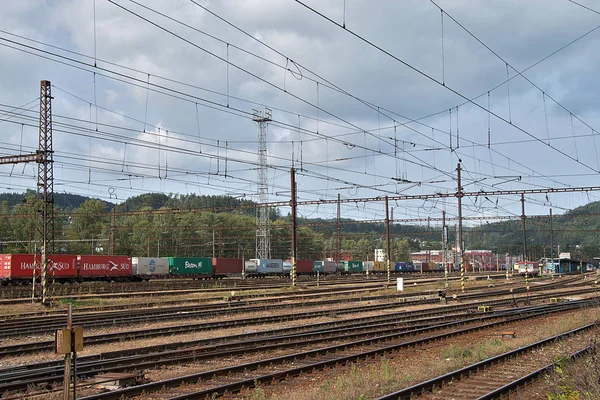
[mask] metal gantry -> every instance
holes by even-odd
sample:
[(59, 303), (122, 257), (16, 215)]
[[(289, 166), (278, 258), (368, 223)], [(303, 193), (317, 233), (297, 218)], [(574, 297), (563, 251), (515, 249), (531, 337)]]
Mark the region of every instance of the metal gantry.
[[(259, 129), (258, 168), (258, 195), (260, 204), (266, 204), (268, 201), (267, 148), (267, 128), (268, 124), (272, 119), (272, 111), (266, 107), (264, 110), (254, 110), (253, 119), (258, 125)], [(270, 239), (269, 218), (269, 207), (260, 207), (257, 211), (256, 251), (256, 258), (261, 259), (269, 259), (271, 255)]]

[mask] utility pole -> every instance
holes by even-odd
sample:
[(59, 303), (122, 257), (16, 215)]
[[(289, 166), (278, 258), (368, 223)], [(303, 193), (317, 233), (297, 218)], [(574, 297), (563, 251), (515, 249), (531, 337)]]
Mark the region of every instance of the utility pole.
[(388, 196), (385, 197), (386, 228), (387, 250), (386, 264), (387, 272), (387, 283), (390, 283), (391, 278), (390, 275), (390, 253), (391, 249), (390, 238), (390, 224), (389, 215), (388, 200)]
[(458, 249), (460, 260), (461, 287), (461, 292), (465, 292), (465, 273), (463, 255), (463, 244), (462, 209), (462, 205), (463, 189), (461, 183), (461, 167), (460, 162), (457, 165), (457, 181), (458, 189), (456, 194), (458, 207)]
[(296, 288), (296, 279), (297, 245), (297, 206), (295, 173), (295, 169), (292, 167), (290, 171), (291, 195), (291, 199), (290, 203), (291, 207), (292, 241), (291, 253), (292, 265), (292, 287)]
[(522, 225), (523, 249), (523, 261), (526, 261), (527, 257), (527, 249), (526, 228), (526, 224), (525, 219), (526, 221), (525, 210), (525, 203), (524, 194), (521, 194), (521, 199), (522, 213), (521, 217)]
[(446, 213), (443, 209), (442, 214), (442, 259), (444, 270), (444, 276), (445, 288), (448, 289), (448, 274), (447, 257), (447, 253), (448, 233), (446, 223)]
[(258, 172), (258, 193), (260, 206), (257, 211), (256, 258), (261, 259), (271, 259), (269, 220), (269, 208), (264, 206), (268, 201), (267, 151), (267, 128), (268, 124), (272, 119), (272, 111), (268, 107), (263, 110), (254, 110), (252, 119), (259, 125)]
[(115, 225), (115, 211), (113, 207), (111, 215), (111, 223), (109, 237), (109, 255), (114, 255), (114, 249), (115, 245), (114, 241)]
[(51, 82), (43, 79), (40, 84), (39, 136), (38, 141), (38, 148), (37, 153), (14, 156), (8, 156), (0, 157), (0, 164), (13, 164), (33, 162), (38, 163), (37, 190), (37, 204), (39, 213), (38, 232), (38, 242), (35, 253), (41, 249), (41, 260), (34, 256), (35, 263), (41, 267), (41, 302), (45, 305), (50, 305), (49, 285), (48, 275), (53, 276), (53, 269), (52, 256), (54, 252), (54, 213), (53, 174), (53, 151), (51, 89)]
[(552, 271), (551, 269), (552, 276), (552, 280), (554, 280), (555, 266), (553, 256), (553, 244), (554, 246), (553, 239), (553, 218), (552, 209), (551, 207), (549, 211), (550, 219), (550, 253), (552, 264)]
[(340, 195), (338, 192), (337, 205), (337, 221), (336, 219), (337, 231), (336, 252), (334, 262), (339, 262), (341, 257), (341, 206)]
[(390, 232), (391, 236), (391, 245), (392, 249), (391, 251), (392, 257), (392, 261), (397, 260), (396, 251), (395, 241), (394, 228), (394, 207), (391, 207), (390, 217), (391, 221), (391, 228)]

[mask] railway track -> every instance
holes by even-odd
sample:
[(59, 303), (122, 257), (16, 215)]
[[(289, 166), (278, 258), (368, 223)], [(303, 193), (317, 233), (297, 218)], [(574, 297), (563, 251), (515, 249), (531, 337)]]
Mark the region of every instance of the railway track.
[(551, 371), (554, 359), (568, 351), (571, 359), (590, 351), (592, 347), (582, 343), (580, 337), (591, 330), (598, 328), (598, 324), (589, 324), (584, 326), (490, 358), (387, 395), (376, 400), (399, 400), (419, 398), (425, 400), (468, 399), (501, 399), (515, 394), (519, 398), (517, 391), (525, 385), (540, 377), (543, 373)]
[(338, 344), (323, 346), (280, 356), (187, 375), (180, 377), (153, 382), (108, 393), (102, 393), (80, 398), (85, 400), (116, 399), (127, 398), (144, 393), (145, 398), (196, 399), (209, 398), (254, 387), (259, 384), (264, 385), (285, 380), (298, 375), (328, 368), (334, 368), (348, 363), (371, 359), (382, 355), (425, 344), (513, 322), (534, 318), (551, 313), (573, 309), (574, 304), (550, 305), (546, 310), (523, 314), (519, 312), (507, 313), (504, 318), (493, 320), (488, 316), (472, 320), (468, 323), (461, 321), (459, 322), (467, 327), (458, 328), (454, 323), (444, 323), (423, 328), (371, 337)]
[[(185, 280), (172, 284), (158, 283), (164, 281), (136, 282), (90, 283), (90, 286), (68, 285), (58, 286), (54, 293), (54, 299), (58, 300), (65, 299), (79, 299), (133, 297), (156, 297), (177, 294), (197, 293), (200, 288), (204, 292), (215, 292), (227, 290), (278, 289), (290, 287), (290, 278), (269, 279), (235, 279), (215, 281), (203, 281)], [(0, 305), (29, 303), (31, 298), (31, 286), (15, 286), (13, 287), (3, 287), (0, 293)], [(319, 286), (353, 285), (360, 284), (377, 284), (384, 285), (388, 283), (383, 276), (371, 275), (368, 279), (363, 277), (361, 279), (344, 277), (340, 279), (328, 279), (320, 281)], [(420, 277), (414, 275), (404, 276), (406, 284), (420, 284), (436, 282), (444, 275), (424, 275)], [(317, 286), (316, 279), (298, 281), (305, 287)], [(489, 274), (490, 279), (502, 279), (505, 275)], [(487, 279), (488, 274), (476, 275), (477, 279)], [(460, 280), (459, 276), (449, 276), (450, 281)], [(395, 285), (395, 280), (393, 280), (391, 284)], [(170, 279), (163, 282), (170, 282)]]
[[(291, 302), (282, 302), (290, 297), (280, 299), (276, 302), (264, 304), (251, 304), (246, 302), (232, 303), (203, 304), (190, 306), (167, 307), (97, 313), (77, 314), (73, 316), (73, 324), (85, 327), (110, 327), (151, 322), (159, 322), (172, 320), (195, 319), (243, 313), (279, 310), (297, 308), (298, 304)], [(47, 334), (64, 325), (65, 317), (60, 315), (52, 315), (42, 317), (20, 318), (16, 320), (5, 320), (0, 323), (0, 338), (5, 338), (21, 336)], [(362, 296), (358, 298), (350, 296), (342, 298), (308, 301), (302, 303), (302, 307), (316, 307), (361, 301), (380, 301), (392, 299), (396, 301), (401, 298), (404, 304), (423, 304), (440, 302), (437, 296), (424, 296), (420, 294), (409, 296), (399, 296), (395, 294), (389, 294)], [(449, 301), (460, 301), (482, 299), (498, 296), (505, 296), (510, 294), (510, 290), (496, 290), (458, 295), (455, 299), (450, 297)], [(595, 291), (595, 287), (558, 292), (561, 296), (590, 293)], [(525, 288), (518, 288), (511, 293), (524, 293)], [(529, 300), (538, 299), (543, 297), (528, 294)], [(545, 290), (539, 286), (537, 290)]]
[[(133, 340), (211, 330), (224, 329), (268, 323), (279, 323), (288, 321), (317, 318), (325, 316), (353, 314), (366, 311), (376, 311), (391, 310), (409, 305), (422, 304), (439, 304), (439, 298), (419, 298), (415, 300), (406, 302), (393, 302), (378, 304), (370, 304), (367, 309), (364, 305), (359, 306), (303, 312), (282, 313), (275, 315), (210, 322), (204, 322), (156, 328), (142, 329), (98, 335), (86, 336), (84, 341), (87, 346), (127, 340)], [(0, 346), (0, 357), (29, 354), (41, 351), (52, 351), (53, 341), (39, 339), (34, 342)], [(462, 304), (432, 308), (427, 311), (430, 315), (439, 315), (457, 309), (476, 309), (481, 303), (472, 303), (466, 305)], [(510, 305), (516, 303), (524, 303), (528, 299), (522, 295), (514, 298), (497, 300), (488, 300), (483, 304), (491, 306)], [(528, 297), (530, 301), (539, 301), (555, 295), (551, 293), (532, 296)], [(424, 311), (403, 311), (393, 315), (412, 316)]]
[[(445, 335), (453, 335), (482, 328), (481, 323), (486, 327), (515, 320), (564, 311), (583, 306), (591, 302), (570, 303), (520, 308), (515, 310), (506, 310), (491, 314), (474, 316), (463, 311), (470, 307), (462, 305), (463, 312), (434, 317), (429, 316), (410, 319), (402, 315), (365, 318), (359, 321), (354, 320), (335, 325), (331, 323), (318, 324), (311, 327), (274, 330), (258, 338), (247, 338), (253, 335), (238, 335), (219, 339), (222, 343), (214, 344), (215, 339), (183, 344), (181, 350), (164, 349), (156, 352), (154, 348), (148, 348), (141, 354), (131, 354), (132, 350), (79, 358), (78, 372), (80, 376), (91, 376), (100, 373), (146, 368), (155, 368), (161, 365), (176, 363), (197, 362), (259, 352), (266, 352), (284, 348), (288, 351), (298, 347), (308, 354), (315, 353), (310, 347), (321, 346), (326, 342), (335, 344), (326, 347), (326, 352), (336, 352), (339, 347), (347, 348), (362, 347), (372, 343), (378, 343), (426, 334), (437, 331), (452, 329), (461, 326), (468, 326), (458, 332), (452, 331)], [(24, 366), (0, 370), (0, 392), (8, 392), (43, 386), (62, 381), (62, 361), (52, 361)], [(458, 311), (459, 307), (453, 306), (454, 311)], [(232, 366), (232, 372), (238, 367)]]

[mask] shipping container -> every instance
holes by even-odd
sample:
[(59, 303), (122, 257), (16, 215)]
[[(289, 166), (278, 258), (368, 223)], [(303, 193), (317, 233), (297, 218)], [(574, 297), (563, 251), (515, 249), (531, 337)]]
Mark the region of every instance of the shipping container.
[(336, 271), (340, 272), (344, 272), (345, 271), (345, 267), (346, 263), (345, 261), (339, 261), (337, 262), (336, 263)]
[[(34, 268), (41, 274), (41, 268), (40, 263), (41, 255), (37, 256), (38, 263), (37, 267), (34, 261), (34, 256), (31, 254), (6, 254), (1, 256), (0, 278), (14, 280), (32, 280)], [(59, 254), (51, 256), (51, 262), (48, 271), (49, 276), (56, 280), (60, 281), (75, 280), (77, 276), (76, 261), (76, 255)]]
[(297, 274), (301, 274), (305, 275), (314, 273), (313, 272), (313, 261), (311, 260), (297, 260), (296, 263), (296, 270)]
[(370, 271), (368, 272), (373, 271), (374, 263), (373, 261), (364, 261), (363, 264), (363, 272)]
[(332, 261), (324, 261), (323, 263), (322, 272), (327, 274), (336, 273), (337, 267), (336, 263)]
[(169, 276), (169, 263), (168, 259), (164, 258), (132, 257), (132, 272), (133, 276), (145, 277), (164, 276)]
[(240, 258), (213, 258), (212, 261), (213, 270), (213, 274), (218, 276), (222, 276), (230, 274), (241, 274), (244, 266), (244, 260)]
[(375, 261), (373, 265), (373, 271), (378, 272), (387, 272), (387, 262), (381, 261)]
[(247, 260), (249, 261), (245, 261), (245, 273), (250, 274), (256, 274), (258, 270), (258, 264), (256, 260)]
[(170, 268), (169, 273), (172, 275), (177, 275), (212, 276), (213, 272), (212, 262), (212, 258), (202, 257), (169, 257), (169, 266)]
[(319, 271), (318, 272), (322, 273), (323, 271), (323, 269), (324, 261), (314, 261), (313, 266), (313, 271), (315, 272)]
[(283, 274), (283, 260), (279, 259), (261, 259), (257, 270), (258, 274)]
[(436, 270), (435, 267), (436, 269), (435, 263), (419, 262), (414, 262), (414, 271), (417, 272), (431, 272)]
[(289, 274), (292, 268), (292, 264), (291, 261), (283, 261), (283, 272)]
[(132, 262), (131, 257), (125, 256), (84, 255), (77, 255), (77, 264), (78, 278), (85, 280), (101, 278), (116, 278), (119, 280), (132, 279)]
[(409, 262), (396, 262), (394, 268), (396, 272), (414, 272), (415, 268), (413, 264)]
[(362, 272), (363, 270), (363, 265), (362, 261), (355, 261), (349, 260), (351, 261), (345, 261), (344, 264), (344, 270), (347, 272)]

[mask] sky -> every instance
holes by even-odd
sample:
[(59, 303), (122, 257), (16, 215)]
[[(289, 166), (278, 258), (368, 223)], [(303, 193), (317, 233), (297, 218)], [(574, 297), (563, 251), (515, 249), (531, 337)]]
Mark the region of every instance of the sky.
[[(457, 192), (456, 164), (461, 163), (464, 191), (487, 193), (463, 198), (463, 216), (476, 218), (521, 215), (520, 195), (490, 195), (495, 191), (600, 186), (598, 82), (596, 70), (600, 56), (600, 17), (592, 1), (544, 0), (521, 1), (325, 0), (170, 0), (78, 0), (24, 1), (4, 3), (0, 19), (0, 134), (0, 155), (26, 154), (37, 150), (40, 79), (52, 81), (55, 191), (85, 195), (118, 202), (142, 193), (215, 194), (257, 200), (258, 126), (251, 115), (269, 108), (273, 117), (267, 127), (268, 201), (290, 201), (290, 167), (297, 168), (298, 201), (350, 199)], [(445, 210), (449, 218), (457, 217), (456, 197), (391, 201), (395, 219), (438, 219)], [(525, 195), (526, 215), (558, 214), (600, 198), (600, 192)], [(0, 165), (0, 190), (12, 193), (36, 188), (36, 165)], [(385, 218), (383, 201), (343, 204), (342, 217), (366, 220)], [(335, 204), (299, 206), (300, 216), (330, 218), (336, 215)]]

